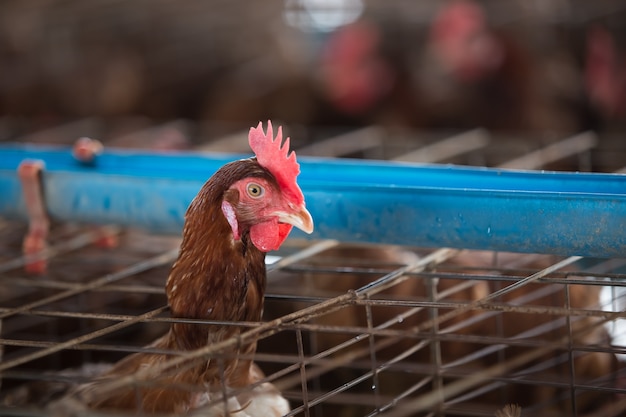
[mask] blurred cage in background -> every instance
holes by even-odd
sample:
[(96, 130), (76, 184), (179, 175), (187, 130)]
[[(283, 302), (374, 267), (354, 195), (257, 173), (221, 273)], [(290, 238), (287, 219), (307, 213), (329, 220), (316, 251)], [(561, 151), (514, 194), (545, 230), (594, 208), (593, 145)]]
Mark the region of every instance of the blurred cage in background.
[[(451, 249), (352, 244), (333, 240), (305, 241), (294, 239), (270, 257), (264, 323), (225, 323), (249, 328), (241, 340), (228, 340), (229, 347), (258, 336), (259, 345), (255, 360), (293, 406), (291, 415), (318, 416), (491, 416), (507, 404), (520, 404), (524, 416), (621, 416), (626, 412), (626, 389), (623, 371), (626, 343), (623, 338), (625, 260)], [(87, 380), (129, 353), (139, 351), (165, 331), (173, 320), (168, 316), (163, 287), (180, 238), (109, 226), (105, 229), (65, 222), (55, 223), (49, 238), (48, 271), (43, 277), (25, 274), (21, 244), (27, 225), (2, 220), (0, 262), (2, 345), (0, 404), (3, 415), (47, 415), (46, 404), (62, 396), (71, 385)], [(440, 132), (414, 132), (414, 137), (396, 136), (376, 125), (294, 147), (299, 156), (351, 157), (483, 165), (520, 169), (555, 169), (573, 171), (618, 172), (626, 154), (622, 142), (601, 142), (589, 131), (565, 138), (501, 137), (481, 128), (447, 136)], [(245, 148), (244, 134), (219, 138), (204, 146), (204, 150), (230, 145), (230, 151), (239, 152)], [(84, 121), (42, 133), (42, 137), (75, 137), (84, 133)], [(197, 358), (228, 356), (228, 352), (207, 347)], [(106, 248), (98, 246), (104, 236), (117, 236), (118, 246)], [(148, 130), (153, 133), (164, 126), (154, 126)]]
[[(264, 1), (187, 1), (184, 5), (164, 0), (126, 2), (65, 0), (9, 1), (0, 3), (0, 141), (68, 145), (83, 136), (101, 139), (106, 147), (249, 153), (244, 128), (267, 118), (286, 125), (298, 156), (339, 157), (524, 169), (616, 173), (626, 166), (625, 2), (619, 0), (483, 1)], [(245, 337), (260, 338), (255, 360), (290, 402), (295, 416), (491, 416), (507, 404), (520, 404), (523, 416), (626, 416), (624, 313), (625, 260), (408, 246), (362, 245), (331, 240), (310, 242), (291, 239), (270, 259), (264, 323), (225, 323), (250, 328)], [(42, 277), (25, 273), (21, 242), (29, 226), (0, 218), (0, 415), (48, 416), (47, 404), (128, 354), (140, 351), (170, 326), (163, 286), (181, 239), (113, 225), (102, 228), (55, 220), (48, 238), (48, 270)], [(228, 355), (209, 346), (197, 359)], [(436, 19), (447, 6), (461, 4), (444, 18)]]
[[(168, 0), (122, 2), (99, 0), (87, 4), (78, 0), (39, 0), (30, 4), (12, 0), (0, 4), (0, 140), (19, 132), (21, 128), (36, 129), (90, 116), (110, 118), (142, 115), (154, 121), (185, 119), (223, 123), (224, 130), (248, 126), (250, 120), (280, 119), (291, 126), (366, 126), (372, 124), (413, 129), (465, 129), (477, 127), (500, 130), (570, 133), (587, 130), (624, 132), (626, 118), (624, 68), (626, 37), (622, 23), (626, 17), (626, 7), (621, 0), (552, 0), (543, 2), (478, 0), (385, 1), (355, 0), (271, 0), (260, 4), (243, 1), (189, 1), (183, 6)], [(197, 144), (171, 143), (166, 146), (188, 146)]]

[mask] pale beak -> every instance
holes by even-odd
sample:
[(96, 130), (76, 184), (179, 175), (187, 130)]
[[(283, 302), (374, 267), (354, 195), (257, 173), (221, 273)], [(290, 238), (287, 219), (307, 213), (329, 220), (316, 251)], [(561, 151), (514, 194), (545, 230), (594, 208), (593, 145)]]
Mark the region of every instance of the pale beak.
[(303, 231), (308, 234), (312, 233), (314, 229), (313, 220), (308, 210), (304, 207), (300, 207), (299, 210), (292, 212), (282, 212), (277, 213), (279, 222), (284, 223), (290, 224), (295, 227)]

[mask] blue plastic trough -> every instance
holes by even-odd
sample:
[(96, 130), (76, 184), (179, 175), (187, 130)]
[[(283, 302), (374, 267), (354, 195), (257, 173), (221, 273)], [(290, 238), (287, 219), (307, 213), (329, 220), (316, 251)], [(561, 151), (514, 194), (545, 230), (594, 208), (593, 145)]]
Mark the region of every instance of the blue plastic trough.
[[(519, 171), (439, 165), (418, 165), (377, 161), (335, 160), (300, 158), (302, 172), (299, 179), (309, 209), (315, 219), (315, 232), (310, 238), (434, 247), (446, 247), (601, 257), (626, 257), (626, 175), (586, 173)], [(20, 162), (26, 159), (44, 160), (45, 170), (42, 178), (47, 209), (53, 219), (96, 223), (132, 225), (163, 233), (180, 233), (188, 204), (208, 177), (225, 163), (245, 156), (224, 154), (202, 155), (187, 153), (161, 154), (108, 149), (91, 165), (81, 164), (73, 158), (69, 148), (17, 145), (0, 145), (0, 217), (27, 219), (16, 170)], [(298, 230), (293, 236), (305, 237)]]

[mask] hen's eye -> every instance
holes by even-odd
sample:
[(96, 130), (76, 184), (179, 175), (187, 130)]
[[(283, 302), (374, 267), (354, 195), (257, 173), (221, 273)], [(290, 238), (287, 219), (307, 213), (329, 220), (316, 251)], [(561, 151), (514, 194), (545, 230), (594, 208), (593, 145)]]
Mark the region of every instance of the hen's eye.
[(256, 198), (260, 197), (264, 194), (264, 190), (262, 186), (258, 184), (254, 183), (249, 183), (247, 186), (247, 191), (250, 197)]

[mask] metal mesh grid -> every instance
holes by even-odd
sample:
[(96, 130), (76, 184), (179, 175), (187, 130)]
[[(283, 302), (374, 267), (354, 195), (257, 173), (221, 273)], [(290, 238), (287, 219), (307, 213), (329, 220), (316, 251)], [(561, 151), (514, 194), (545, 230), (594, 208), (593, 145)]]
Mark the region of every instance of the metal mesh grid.
[[(403, 248), (384, 246), (356, 246), (334, 241), (304, 242), (290, 240), (280, 251), (278, 261), (270, 264), (264, 323), (223, 323), (249, 329), (237, 339), (171, 359), (177, 362), (228, 355), (228, 349), (252, 339), (260, 339), (255, 360), (292, 405), (291, 415), (394, 416), (422, 415), (489, 416), (507, 403), (520, 403), (524, 415), (623, 415), (626, 403), (620, 355), (626, 353), (619, 336), (623, 315), (624, 261), (445, 249)], [(69, 224), (55, 225), (50, 240), (48, 274), (40, 277), (26, 275), (22, 270), (21, 241), (26, 227), (2, 221), (0, 261), (0, 317), (2, 321), (2, 415), (46, 415), (45, 404), (61, 395), (73, 383), (84, 381), (110, 363), (140, 350), (166, 330), (170, 322), (163, 287), (180, 239), (111, 227), (107, 231)], [(299, 154), (339, 154), (364, 157), (490, 165), (508, 164), (512, 167), (613, 171), (619, 168), (610, 143), (601, 145), (591, 133), (562, 140), (509, 141), (493, 140), (486, 131), (473, 131), (451, 138), (439, 133), (415, 143), (372, 128), (299, 149)], [(120, 239), (116, 247), (102, 248), (103, 233)], [(111, 387), (138, 383), (130, 378), (112, 382)], [(476, 143), (465, 150), (454, 143)], [(340, 151), (331, 151), (334, 144), (341, 144)]]

